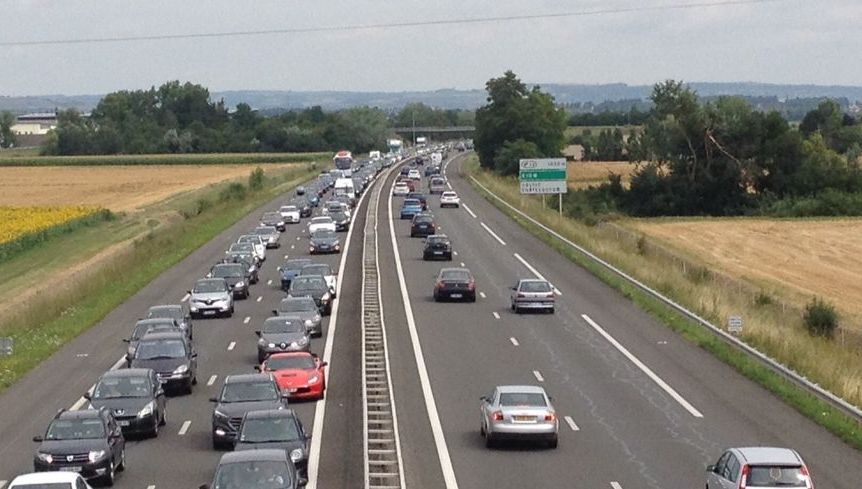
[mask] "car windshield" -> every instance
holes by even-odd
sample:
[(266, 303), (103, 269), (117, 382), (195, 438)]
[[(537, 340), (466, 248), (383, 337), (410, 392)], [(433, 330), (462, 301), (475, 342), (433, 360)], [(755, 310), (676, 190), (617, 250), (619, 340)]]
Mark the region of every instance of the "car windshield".
[(277, 233), (277, 230), (273, 227), (258, 227), (251, 231), (255, 234), (260, 235), (266, 235), (273, 234)]
[(300, 322), (287, 320), (279, 318), (270, 318), (265, 321), (261, 331), (264, 333), (293, 333), (304, 332), (305, 328)]
[(329, 230), (321, 230), (313, 233), (312, 238), (315, 239), (331, 239), (336, 237), (336, 235), (333, 231)]
[(100, 439), (105, 438), (105, 429), (102, 420), (98, 418), (90, 418), (88, 419), (56, 419), (50, 425), (45, 438), (49, 440), (95, 439)]
[(285, 462), (273, 461), (252, 461), (248, 462), (239, 462), (221, 465), (216, 472), (214, 489), (284, 489), (292, 487), (291, 473)]
[(348, 217), (344, 212), (340, 211), (334, 212), (330, 215), (334, 221), (343, 221), (349, 218)]
[(525, 292), (535, 293), (550, 292), (551, 288), (548, 282), (542, 281), (525, 281), (520, 284), (520, 291)]
[(263, 214), (261, 221), (277, 221), (281, 219), (281, 215), (279, 213), (275, 212), (270, 212)]
[(441, 280), (466, 281), (470, 281), (470, 275), (467, 271), (461, 270), (446, 270), (441, 273)]
[(500, 393), (500, 400), (499, 404), (502, 406), (517, 406), (540, 407), (545, 407), (547, 404), (543, 395), (539, 393)]
[(242, 429), (240, 435), (240, 441), (248, 443), (258, 443), (275, 442), (294, 441), (300, 439), (300, 434), (295, 421), (289, 417), (246, 419), (242, 424)]
[(432, 236), (427, 239), (428, 244), (446, 244), (449, 242), (448, 238), (442, 237)]
[(186, 356), (186, 350), (184, 342), (180, 340), (142, 340), (139, 344), (134, 356), (139, 360), (167, 359), (178, 358), (182, 358)]
[(419, 206), (420, 204), (419, 200), (415, 199), (405, 199), (403, 203), (404, 208), (405, 207), (410, 206)]
[(321, 216), (323, 217), (317, 217), (313, 218), (311, 222), (314, 224), (322, 224), (331, 223), (332, 221), (331, 217), (325, 216)]
[(132, 337), (133, 340), (138, 340), (151, 331), (173, 331), (177, 329), (172, 323), (157, 323), (148, 322), (136, 324)]
[(146, 377), (140, 376), (138, 377), (133, 377), (105, 378), (99, 381), (93, 391), (92, 395), (93, 399), (101, 399), (124, 398), (135, 397), (142, 398), (151, 396), (151, 391), (149, 382)]
[(444, 192), (441, 197), (448, 198), (456, 197), (457, 194), (453, 192)]
[(253, 382), (239, 382), (229, 383), (224, 386), (221, 397), (221, 402), (242, 402), (259, 401), (276, 400), (280, 397), (274, 383), (267, 381), (257, 381)]
[(316, 289), (325, 288), (326, 286), (325, 280), (319, 276), (301, 276), (294, 279), (291, 283), (291, 289)]
[(208, 293), (223, 292), (227, 290), (224, 281), (201, 281), (196, 283), (193, 291), (197, 293)]
[(164, 318), (181, 320), (184, 319), (184, 314), (182, 308), (178, 307), (155, 307), (148, 310), (147, 319)]
[(333, 275), (333, 272), (331, 268), (328, 264), (316, 264), (312, 265), (308, 265), (302, 268), (301, 275), (318, 275), (322, 276)]
[(313, 299), (307, 298), (290, 298), (282, 301), (279, 306), (279, 311), (288, 313), (293, 312), (306, 312), (317, 311), (317, 307)]
[(242, 266), (228, 265), (226, 266), (219, 266), (213, 267), (212, 272), (212, 276), (219, 278), (242, 277), (245, 273)]
[(287, 369), (299, 369), (308, 370), (316, 368), (314, 358), (308, 355), (300, 355), (296, 356), (272, 357), (266, 360), (265, 368), (272, 371)]
[(253, 252), (254, 250), (254, 245), (250, 243), (236, 243), (232, 245), (231, 244), (230, 251), (246, 251)]
[(429, 216), (419, 215), (415, 218), (414, 222), (419, 223), (429, 223), (433, 222), (433, 219)]
[(758, 465), (756, 466), (750, 466), (750, 471), (746, 482), (746, 486), (761, 487), (807, 487), (806, 478), (802, 471), (801, 466), (768, 466)]
[(280, 211), (283, 212), (287, 213), (288, 212), (294, 212), (298, 211), (298, 208), (295, 206), (284, 206), (280, 208)]

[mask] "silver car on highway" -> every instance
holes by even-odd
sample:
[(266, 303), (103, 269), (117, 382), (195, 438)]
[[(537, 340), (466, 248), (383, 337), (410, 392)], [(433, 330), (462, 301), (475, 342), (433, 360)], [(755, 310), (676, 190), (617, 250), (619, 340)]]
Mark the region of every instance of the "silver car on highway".
[(557, 448), (559, 424), (551, 399), (542, 387), (521, 385), (497, 386), (489, 395), (480, 397), (481, 424), (480, 432), (485, 439), (487, 448), (494, 447), (498, 441), (509, 440), (536, 440), (545, 442), (550, 448)]
[(523, 310), (527, 309), (545, 311), (553, 313), (555, 309), (555, 291), (553, 285), (545, 280), (535, 279), (521, 279), (515, 286), (511, 287), (511, 291), (510, 302), (512, 311), (519, 313)]
[(723, 453), (715, 464), (707, 467), (706, 489), (736, 489), (742, 487), (749, 489), (784, 487), (803, 488), (812, 489), (814, 484), (808, 469), (801, 457), (796, 451), (788, 448), (766, 447), (729, 448)]

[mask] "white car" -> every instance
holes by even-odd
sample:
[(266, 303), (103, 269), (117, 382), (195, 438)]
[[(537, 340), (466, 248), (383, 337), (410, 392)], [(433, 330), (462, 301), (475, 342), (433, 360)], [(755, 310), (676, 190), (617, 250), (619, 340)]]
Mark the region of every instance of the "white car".
[(243, 235), (238, 238), (237, 243), (252, 243), (254, 246), (255, 254), (260, 257), (262, 261), (265, 260), (266, 252), (266, 243), (260, 235)]
[(410, 187), (405, 183), (396, 183), (393, 188), (393, 195), (398, 196), (404, 196), (410, 193)]
[(351, 214), (350, 207), (346, 204), (342, 202), (336, 201), (329, 201), (322, 207), (321, 214), (325, 216), (331, 214), (335, 212), (342, 212), (350, 218)]
[(232, 244), (225, 254), (230, 254), (236, 252), (242, 252), (251, 253), (261, 263), (266, 260), (265, 247), (264, 248), (264, 252), (261, 252), (259, 247), (251, 242), (244, 242), (240, 243), (236, 243)]
[(421, 180), (421, 175), (420, 171), (415, 169), (411, 169), (408, 174), (408, 178), (415, 180)]
[(279, 212), (286, 223), (300, 223), (300, 210), (296, 206), (292, 205), (287, 205), (279, 207)]
[(58, 472), (51, 471), (26, 474), (16, 477), (6, 489), (20, 489), (49, 487), (53, 489), (92, 489), (90, 485), (85, 481), (81, 475), (73, 472)]
[(312, 218), (308, 224), (308, 235), (312, 234), (317, 231), (324, 230), (328, 230), (336, 233), (336, 226), (334, 222), (331, 217), (327, 216), (320, 216)]
[(336, 297), (337, 285), (337, 277), (336, 273), (329, 264), (317, 263), (314, 263), (303, 266), (298, 275), (318, 275), (323, 276), (326, 282), (332, 296), (334, 298)]
[(456, 207), (456, 208), (460, 206), (460, 199), (457, 194), (453, 191), (445, 191), (441, 194), (440, 201), (440, 207)]

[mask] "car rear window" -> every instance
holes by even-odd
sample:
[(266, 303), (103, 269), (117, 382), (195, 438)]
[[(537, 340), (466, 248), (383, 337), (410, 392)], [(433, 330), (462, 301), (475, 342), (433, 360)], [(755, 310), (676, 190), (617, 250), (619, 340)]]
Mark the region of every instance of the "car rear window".
[(801, 466), (760, 466), (750, 466), (750, 471), (746, 482), (748, 486), (759, 487), (806, 487), (805, 476), (803, 475)]
[(405, 199), (403, 205), (406, 206), (416, 206), (420, 205), (420, 201), (416, 199)]
[(45, 483), (23, 484), (16, 484), (9, 489), (73, 489), (71, 483), (65, 482), (59, 482), (57, 483)]
[(444, 280), (465, 280), (465, 281), (470, 279), (469, 273), (465, 271), (457, 270), (447, 271), (443, 272), (441, 278)]
[(542, 407), (547, 406), (544, 396), (539, 393), (500, 393), (500, 406), (519, 406)]
[(551, 292), (551, 287), (547, 282), (535, 281), (531, 281), (527, 282), (522, 282), (520, 289), (524, 292), (538, 293), (545, 292)]

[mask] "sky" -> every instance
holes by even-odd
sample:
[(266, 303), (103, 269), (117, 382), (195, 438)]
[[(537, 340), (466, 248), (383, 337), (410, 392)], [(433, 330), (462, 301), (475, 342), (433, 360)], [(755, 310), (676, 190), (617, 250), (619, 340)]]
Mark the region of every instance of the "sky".
[(150, 88), (172, 79), (200, 83), (213, 91), (250, 89), (291, 90), (391, 91), (482, 88), (487, 80), (511, 69), (528, 83), (606, 83), (651, 84), (668, 78), (707, 82), (747, 81), (792, 84), (862, 85), (862, 0), (778, 0), (761, 3), (463, 24), (444, 24), (320, 32), (298, 32), (253, 36), (49, 45), (5, 45), (11, 42), (147, 36), (328, 27), (564, 13), (652, 6), (705, 3), (709, 0), (219, 0), (0, 0), (0, 95), (101, 94), (116, 90)]

